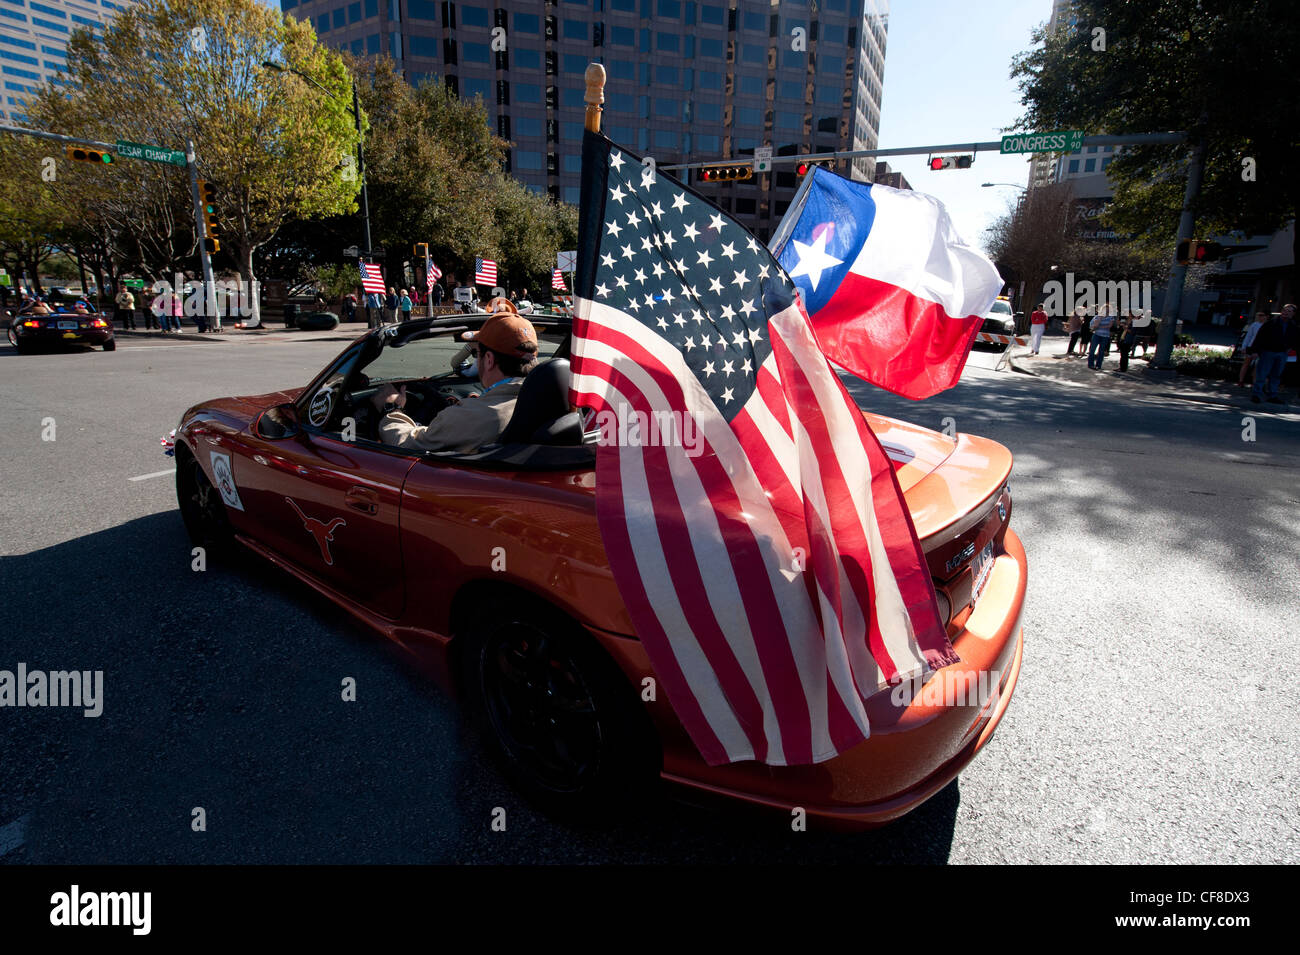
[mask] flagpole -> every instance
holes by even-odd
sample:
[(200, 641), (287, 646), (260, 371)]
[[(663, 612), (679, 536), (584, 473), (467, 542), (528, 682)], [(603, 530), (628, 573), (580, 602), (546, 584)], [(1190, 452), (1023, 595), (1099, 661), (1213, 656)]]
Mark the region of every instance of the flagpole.
[(606, 71), (600, 63), (592, 63), (587, 68), (585, 74), (586, 91), (585, 98), (586, 107), (585, 124), (586, 130), (593, 133), (600, 133), (602, 106), (604, 99), (603, 91), (606, 81)]

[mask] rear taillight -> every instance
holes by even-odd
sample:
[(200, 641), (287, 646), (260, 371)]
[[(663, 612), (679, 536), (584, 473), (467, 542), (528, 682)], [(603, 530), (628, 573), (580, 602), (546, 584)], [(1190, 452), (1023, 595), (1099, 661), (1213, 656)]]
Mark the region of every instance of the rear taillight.
[(102, 319), (95, 319), (90, 322), (91, 327), (98, 328), (103, 328), (107, 327), (107, 323)]
[(33, 328), (38, 328), (42, 327), (42, 323), (38, 320), (27, 320), (22, 323), (24, 327)]

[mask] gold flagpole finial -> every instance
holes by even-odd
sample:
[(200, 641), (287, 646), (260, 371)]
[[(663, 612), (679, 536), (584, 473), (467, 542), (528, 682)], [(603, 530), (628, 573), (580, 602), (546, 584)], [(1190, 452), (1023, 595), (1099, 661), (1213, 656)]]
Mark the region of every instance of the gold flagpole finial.
[(606, 71), (600, 63), (592, 63), (587, 68), (585, 74), (586, 91), (585, 98), (586, 108), (585, 127), (589, 132), (600, 133), (600, 120), (604, 99), (603, 90), (606, 80)]

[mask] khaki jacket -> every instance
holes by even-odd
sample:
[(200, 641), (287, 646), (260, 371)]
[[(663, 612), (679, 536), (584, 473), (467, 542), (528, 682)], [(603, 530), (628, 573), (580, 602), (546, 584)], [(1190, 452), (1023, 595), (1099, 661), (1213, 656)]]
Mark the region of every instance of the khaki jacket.
[(421, 426), (403, 412), (392, 411), (382, 419), (379, 426), (380, 439), (385, 444), (411, 450), (448, 450), (471, 451), (497, 441), (511, 419), (523, 379), (503, 381), (479, 397), (463, 399), (459, 405), (450, 406), (441, 411), (429, 426)]

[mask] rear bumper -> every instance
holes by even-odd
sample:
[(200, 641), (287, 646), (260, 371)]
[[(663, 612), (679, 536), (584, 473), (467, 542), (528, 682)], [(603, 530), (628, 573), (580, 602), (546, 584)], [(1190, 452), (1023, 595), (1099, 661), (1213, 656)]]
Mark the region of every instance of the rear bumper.
[[(934, 697), (925, 692), (900, 703), (897, 691), (881, 692), (867, 701), (873, 736), (835, 759), (812, 766), (767, 766), (751, 762), (708, 768), (693, 749), (665, 745), (664, 780), (698, 792), (787, 812), (800, 807), (810, 817), (831, 828), (860, 829), (882, 825), (904, 815), (947, 786), (989, 742), (1008, 707), (1018, 679), (1023, 651), (1022, 617), (1027, 578), (1027, 560), (1019, 538), (1008, 527), (1003, 548), (977, 607), (953, 641), (962, 661), (936, 672), (925, 686), (935, 688)], [(960, 685), (980, 689), (955, 699), (943, 699), (943, 688)]]
[(101, 345), (114, 337), (111, 326), (103, 329), (85, 328), (62, 330), (55, 328), (29, 329), (16, 322), (14, 326), (14, 331), (19, 341), (36, 345), (53, 346), (74, 344)]

